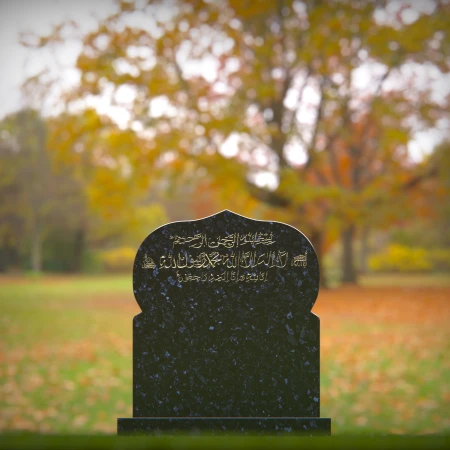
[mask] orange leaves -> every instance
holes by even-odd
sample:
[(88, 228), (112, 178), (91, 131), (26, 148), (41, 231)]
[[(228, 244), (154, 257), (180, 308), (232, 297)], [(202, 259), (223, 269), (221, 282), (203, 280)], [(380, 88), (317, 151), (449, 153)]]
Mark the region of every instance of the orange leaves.
[[(450, 402), (450, 365), (448, 360), (450, 309), (448, 303), (450, 287), (411, 288), (348, 287), (331, 290), (321, 290), (314, 311), (321, 318), (321, 416), (333, 418), (333, 434), (352, 433), (356, 432), (413, 434), (445, 432), (449, 429), (448, 409)], [(70, 433), (115, 432), (115, 418), (131, 414), (132, 341), (130, 322), (123, 319), (125, 315), (131, 319), (139, 310), (130, 291), (120, 295), (112, 286), (102, 289), (91, 281), (84, 280), (84, 289), (74, 295), (66, 280), (45, 279), (32, 287), (41, 287), (39, 300), (35, 306), (48, 313), (55, 303), (41, 290), (44, 285), (48, 292), (72, 292), (72, 295), (58, 297), (59, 312), (51, 322), (51, 330), (59, 330), (63, 324), (69, 334), (63, 336), (60, 330), (47, 338), (40, 332), (35, 335), (31, 346), (23, 341), (24, 330), (28, 329), (35, 316), (10, 314), (11, 321), (2, 321), (3, 335), (12, 340), (10, 344), (0, 343), (0, 397), (3, 403), (0, 418), (0, 431), (25, 430), (50, 433)], [(62, 322), (64, 312), (74, 316), (77, 320)], [(17, 282), (17, 291), (23, 291), (27, 285)], [(89, 323), (92, 328), (79, 328)]]
[[(316, 154), (321, 177), (312, 176), (307, 183), (322, 187), (331, 184), (339, 190), (353, 190), (359, 194), (370, 184), (368, 180), (381, 174), (384, 181), (383, 187), (391, 196), (405, 160), (409, 128), (403, 124), (415, 109), (431, 124), (437, 120), (425, 98), (419, 98), (420, 107), (411, 102), (418, 92), (404, 95), (405, 85), (391, 86), (391, 95), (385, 97), (383, 89), (365, 97), (351, 87), (350, 74), (365, 66), (367, 61), (380, 61), (391, 67), (417, 52), (417, 60), (444, 59), (441, 50), (448, 18), (436, 11), (402, 27), (392, 26), (389, 10), (384, 25), (376, 18), (384, 13), (374, 2), (290, 2), (234, 0), (227, 2), (185, 1), (166, 11), (165, 19), (150, 5), (139, 6), (131, 1), (118, 2), (115, 14), (100, 21), (98, 29), (84, 36), (82, 52), (76, 63), (81, 72), (81, 85), (71, 99), (78, 105), (81, 98), (109, 96), (110, 87), (119, 88), (125, 84), (132, 85), (135, 98), (125, 108), (141, 122), (142, 127), (157, 134), (145, 145), (120, 133), (100, 141), (117, 165), (119, 154), (125, 157), (134, 176), (133, 183), (141, 192), (149, 187), (148, 179), (159, 176), (154, 160), (165, 151), (183, 155), (195, 149), (195, 162), (203, 163), (198, 155), (203, 152), (209, 158), (213, 133), (227, 135), (234, 131), (245, 131), (266, 144), (274, 137), (280, 142), (290, 142), (292, 131), (305, 127), (294, 115), (293, 122), (281, 127), (293, 110), (275, 114), (300, 88), (296, 79), (309, 72), (309, 93), (302, 99), (299, 110), (314, 118), (319, 107), (306, 100), (319, 84), (323, 86), (325, 103), (322, 114), (318, 114), (318, 142), (326, 142)], [(95, 121), (79, 125), (73, 117), (61, 123), (56, 134), (58, 150), (66, 161), (78, 166), (99, 164), (93, 152), (101, 125)], [(317, 209), (314, 204), (304, 220), (312, 219), (308, 225), (324, 224), (324, 216), (334, 215), (354, 222), (360, 219), (351, 213), (374, 198), (366, 191), (366, 195), (347, 196), (343, 191), (340, 203), (330, 196)], [(99, 207), (111, 197), (108, 214), (121, 205), (110, 193), (114, 184), (109, 180), (98, 182), (94, 205)], [(173, 117), (148, 113), (150, 99), (163, 96), (169, 99)], [(298, 193), (303, 186), (292, 182), (287, 198), (299, 205)], [(186, 168), (180, 157), (172, 161), (173, 176), (170, 183)], [(249, 108), (257, 108), (259, 124), (247, 124), (245, 118)], [(229, 176), (230, 172), (210, 169), (211, 176), (221, 178), (220, 183)], [(117, 185), (119, 191), (129, 194), (130, 185)], [(204, 129), (200, 136), (193, 132), (200, 124)], [(263, 110), (272, 111), (272, 118), (264, 117)], [(251, 200), (244, 200), (247, 209), (254, 206)], [(243, 186), (238, 182), (230, 182), (233, 188)], [(214, 82), (216, 62), (220, 70)], [(386, 221), (392, 221), (394, 216), (386, 214)], [(231, 174), (234, 179), (243, 174), (239, 172)], [(353, 147), (359, 155), (350, 156)], [(247, 167), (244, 179), (253, 169)], [(282, 151), (271, 148), (273, 155)], [(316, 168), (307, 167), (306, 171), (313, 172)], [(377, 197), (378, 204), (386, 198)], [(52, 39), (59, 41), (58, 32)]]
[[(322, 335), (321, 339), (322, 383), (322, 411), (326, 410), (326, 416), (341, 416), (342, 427), (349, 430), (355, 427), (366, 427), (373, 432), (421, 433), (431, 429), (436, 433), (449, 427), (444, 423), (446, 403), (448, 399), (448, 387), (445, 381), (449, 373), (439, 361), (448, 353), (449, 334), (445, 326), (450, 321), (450, 311), (447, 307), (449, 288), (419, 288), (415, 289), (385, 288), (366, 289), (346, 287), (331, 291), (321, 291), (314, 310), (321, 318)], [(348, 415), (341, 405), (349, 403), (352, 414)]]

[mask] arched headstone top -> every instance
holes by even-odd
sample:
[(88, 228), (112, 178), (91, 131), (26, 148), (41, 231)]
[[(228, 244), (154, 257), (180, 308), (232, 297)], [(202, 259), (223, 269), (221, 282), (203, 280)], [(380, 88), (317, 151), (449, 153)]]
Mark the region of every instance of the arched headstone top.
[(158, 312), (161, 304), (176, 304), (181, 301), (194, 300), (200, 304), (212, 298), (225, 298), (227, 302), (236, 303), (260, 299), (269, 309), (289, 303), (295, 303), (298, 313), (308, 313), (315, 303), (319, 288), (319, 268), (317, 256), (311, 243), (302, 232), (291, 226), (281, 222), (250, 219), (225, 209), (216, 214), (197, 220), (172, 222), (153, 231), (140, 245), (134, 262), (133, 287), (136, 300), (144, 313)]

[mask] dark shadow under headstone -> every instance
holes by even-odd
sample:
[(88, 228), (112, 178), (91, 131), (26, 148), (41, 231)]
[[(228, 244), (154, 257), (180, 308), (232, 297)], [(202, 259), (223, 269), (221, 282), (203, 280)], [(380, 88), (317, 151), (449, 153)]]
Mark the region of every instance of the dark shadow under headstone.
[(251, 434), (274, 433), (331, 434), (331, 419), (320, 418), (320, 319), (311, 312), (319, 290), (319, 269), (317, 257), (309, 240), (298, 230), (284, 223), (252, 220), (227, 211), (200, 220), (170, 223), (156, 230), (147, 237), (138, 250), (134, 265), (133, 280), (134, 294), (142, 312), (133, 320), (133, 418), (118, 418), (118, 434), (149, 434), (204, 431), (209, 433), (240, 432)]

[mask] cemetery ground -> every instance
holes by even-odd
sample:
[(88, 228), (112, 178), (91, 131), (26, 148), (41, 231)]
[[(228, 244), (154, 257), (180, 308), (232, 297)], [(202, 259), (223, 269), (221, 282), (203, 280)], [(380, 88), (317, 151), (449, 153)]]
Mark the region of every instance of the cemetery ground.
[[(36, 278), (5, 276), (0, 278), (0, 408), (0, 441), (12, 432), (26, 432), (36, 434), (116, 434), (117, 417), (132, 417), (132, 317), (140, 311), (132, 295), (131, 276), (78, 277), (46, 276)], [(360, 435), (444, 435), (447, 440), (450, 431), (450, 277), (413, 276), (393, 277), (365, 277), (360, 287), (342, 286), (327, 290), (321, 289), (314, 311), (321, 319), (321, 417), (332, 418), (332, 436)]]

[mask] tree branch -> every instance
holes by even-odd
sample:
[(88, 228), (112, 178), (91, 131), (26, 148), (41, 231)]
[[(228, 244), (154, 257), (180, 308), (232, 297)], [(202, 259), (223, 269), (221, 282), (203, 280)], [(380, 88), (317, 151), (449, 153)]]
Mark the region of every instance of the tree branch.
[(291, 205), (292, 201), (289, 199), (279, 194), (274, 191), (270, 191), (264, 188), (260, 188), (247, 180), (246, 184), (249, 192), (252, 197), (258, 200), (271, 206), (281, 208), (285, 208)]
[[(288, 120), (288, 124), (289, 133), (292, 133), (293, 125), (294, 125), (297, 113), (300, 106), (303, 98), (303, 94), (306, 87), (310, 78), (311, 73), (311, 69), (308, 65), (306, 73), (305, 78), (298, 92), (298, 97), (295, 105), (290, 116), (287, 120)], [(298, 138), (299, 137), (303, 144), (305, 144), (304, 140), (300, 134), (299, 134)]]
[(401, 189), (405, 191), (409, 190), (415, 187), (425, 180), (430, 178), (434, 178), (438, 173), (438, 169), (437, 167), (433, 165), (433, 166), (429, 168), (429, 170), (424, 173), (416, 175), (406, 182), (401, 186)]
[[(415, 187), (427, 179), (434, 178), (438, 173), (438, 168), (434, 165), (425, 172), (421, 174), (418, 174), (414, 176), (407, 181), (402, 184), (398, 187), (398, 192), (406, 192)], [(378, 198), (371, 202), (370, 201), (369, 207), (372, 208), (377, 206), (385, 200)]]
[(307, 145), (307, 150), (308, 160), (305, 167), (309, 168), (313, 162), (313, 156), (316, 152), (316, 148), (318, 132), (319, 127), (323, 114), (324, 105), (325, 101), (324, 87), (327, 79), (323, 77), (321, 82), (319, 85), (320, 95), (320, 99), (319, 104), (317, 110), (317, 115), (311, 140), (308, 146)]
[[(388, 77), (391, 72), (392, 68), (389, 66), (387, 70), (384, 74), (379, 81), (378, 85), (372, 98), (369, 105), (367, 113), (366, 118), (361, 134), (360, 140), (362, 144), (356, 155), (358, 159), (362, 154), (367, 152), (369, 148), (370, 141), (367, 136), (371, 122), (370, 120), (373, 107), (375, 101), (382, 89), (383, 84)], [(372, 151), (367, 155), (367, 159), (369, 162), (374, 159), (378, 149), (377, 145), (372, 145)], [(361, 175), (361, 179), (365, 176), (367, 171), (363, 169)]]

